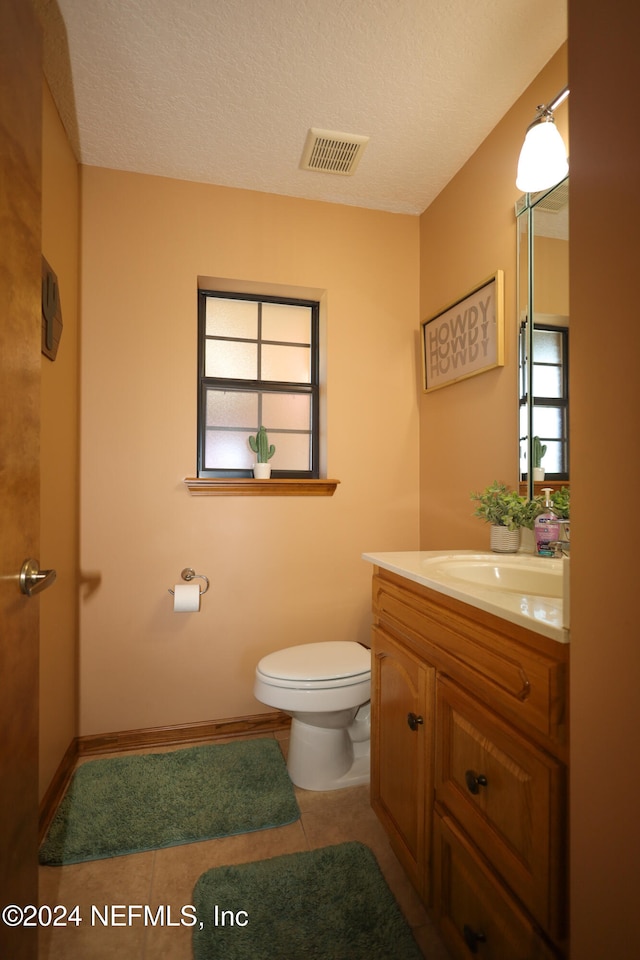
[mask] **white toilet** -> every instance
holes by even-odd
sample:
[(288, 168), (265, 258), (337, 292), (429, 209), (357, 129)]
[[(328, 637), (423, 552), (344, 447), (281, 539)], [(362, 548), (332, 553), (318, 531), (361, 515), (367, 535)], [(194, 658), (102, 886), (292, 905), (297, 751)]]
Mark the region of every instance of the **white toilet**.
[(253, 694), (261, 702), (284, 711), (292, 716), (287, 766), (293, 784), (309, 790), (319, 791), (332, 790), (369, 782), (371, 662), (370, 650), (356, 642), (329, 641), (294, 646), (267, 655), (257, 664)]

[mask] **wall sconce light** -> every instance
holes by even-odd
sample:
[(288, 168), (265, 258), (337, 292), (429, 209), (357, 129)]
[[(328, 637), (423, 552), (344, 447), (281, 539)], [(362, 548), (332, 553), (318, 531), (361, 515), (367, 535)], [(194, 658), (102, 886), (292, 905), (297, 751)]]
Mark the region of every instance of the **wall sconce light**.
[(555, 124), (553, 113), (557, 108), (569, 95), (569, 88), (565, 87), (548, 105), (539, 105), (536, 117), (527, 130), (518, 163), (516, 186), (525, 193), (533, 193), (553, 187), (568, 174), (568, 161), (564, 142)]

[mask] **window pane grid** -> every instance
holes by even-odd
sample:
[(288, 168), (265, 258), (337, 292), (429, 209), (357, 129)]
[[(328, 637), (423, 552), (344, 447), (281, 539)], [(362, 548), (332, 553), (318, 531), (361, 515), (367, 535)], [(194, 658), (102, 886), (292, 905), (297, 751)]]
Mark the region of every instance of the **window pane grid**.
[(254, 391), (233, 389), (229, 390), (207, 385), (204, 407), (205, 427), (209, 429), (231, 430), (242, 429), (256, 431), (261, 423), (266, 422), (270, 424), (268, 433), (310, 433), (313, 428), (314, 393), (310, 391), (298, 392), (285, 391), (271, 392), (258, 388)]
[(241, 380), (251, 379), (272, 381), (277, 380), (299, 383), (311, 383), (314, 379), (312, 367), (312, 327), (313, 315), (311, 307), (305, 307), (306, 323), (306, 336), (296, 340), (267, 338), (263, 336), (262, 304), (258, 303), (257, 332), (255, 336), (232, 336), (229, 330), (228, 319), (223, 334), (216, 334), (205, 328), (205, 377), (223, 377)]
[[(242, 431), (231, 428), (214, 428), (205, 429), (205, 457), (204, 468), (208, 470), (251, 470), (256, 456), (249, 446), (249, 437), (255, 434), (255, 430)], [(311, 469), (311, 431), (281, 430), (270, 430), (268, 439), (276, 445), (276, 451), (270, 463), (274, 464), (274, 469), (278, 469), (277, 465), (279, 456), (283, 468), (300, 473)]]
[[(274, 477), (318, 477), (318, 305), (307, 301), (297, 303), (257, 301), (248, 304), (256, 310), (255, 326), (249, 331), (252, 313), (225, 296), (220, 312), (208, 305), (217, 298), (209, 292), (200, 291), (200, 395), (198, 472), (200, 476), (251, 476), (255, 455), (247, 442), (263, 423), (276, 450), (270, 463)], [(232, 324), (239, 318), (240, 328), (237, 334)], [(264, 307), (269, 308), (265, 324)]]
[(234, 338), (223, 338), (205, 337), (205, 365), (204, 376), (243, 381), (249, 380), (306, 384), (313, 382), (311, 345), (276, 341), (259, 341)]
[[(547, 447), (544, 463), (546, 474), (545, 479), (556, 480), (568, 479), (569, 460), (568, 439), (568, 329), (564, 327), (548, 327), (536, 324), (534, 330), (533, 384), (532, 397), (534, 416), (533, 431)], [(525, 452), (527, 445), (527, 421), (526, 412), (527, 390), (527, 371), (524, 355), (521, 355), (520, 400), (521, 407), (520, 426), (520, 460), (521, 476), (526, 477), (527, 467)]]

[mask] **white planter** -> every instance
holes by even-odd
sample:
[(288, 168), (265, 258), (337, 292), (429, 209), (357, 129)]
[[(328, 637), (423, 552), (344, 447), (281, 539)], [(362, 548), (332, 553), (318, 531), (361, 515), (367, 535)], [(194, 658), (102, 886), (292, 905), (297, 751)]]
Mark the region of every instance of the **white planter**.
[(515, 553), (519, 550), (521, 535), (521, 530), (519, 529), (512, 531), (503, 526), (496, 525), (492, 525), (490, 535), (490, 547), (493, 552), (502, 553)]
[(533, 467), (533, 478), (534, 482), (539, 482), (544, 481), (545, 477), (545, 468), (539, 467)]
[(254, 478), (259, 479), (269, 479), (271, 475), (271, 466), (267, 463), (257, 463), (253, 465), (253, 472)]

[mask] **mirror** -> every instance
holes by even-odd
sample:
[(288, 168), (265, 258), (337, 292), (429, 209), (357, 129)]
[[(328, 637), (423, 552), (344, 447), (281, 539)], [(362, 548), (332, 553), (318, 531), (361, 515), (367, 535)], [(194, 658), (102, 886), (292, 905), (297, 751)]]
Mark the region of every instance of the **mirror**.
[(569, 480), (569, 406), (568, 383), (569, 355), (569, 177), (550, 190), (535, 194), (526, 194), (516, 203), (517, 229), (517, 312), (519, 325), (519, 483), (531, 499), (545, 484), (553, 487), (566, 485)]

